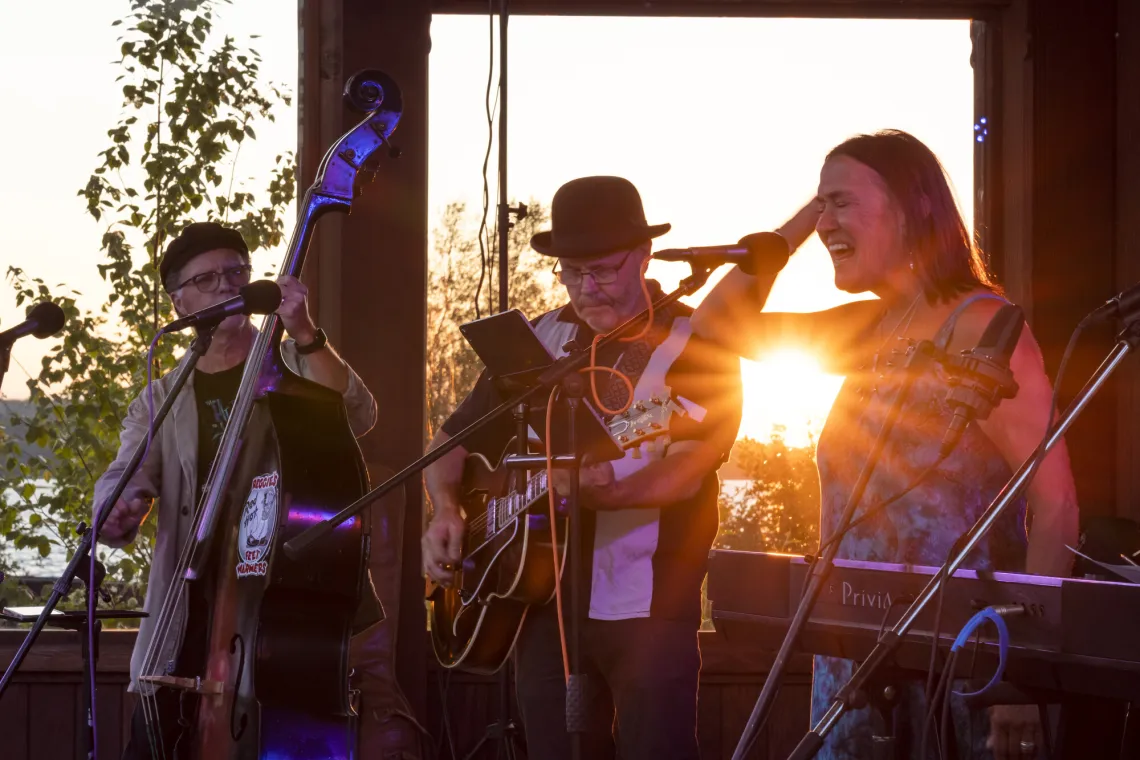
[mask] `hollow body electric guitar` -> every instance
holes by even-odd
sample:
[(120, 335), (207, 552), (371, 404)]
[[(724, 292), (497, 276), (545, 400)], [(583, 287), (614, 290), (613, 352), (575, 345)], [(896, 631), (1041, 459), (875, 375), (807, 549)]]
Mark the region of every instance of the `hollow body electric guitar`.
[[(551, 545), (554, 541), (563, 567), (566, 557), (566, 515), (557, 513), (553, 531), (549, 519), (547, 471), (527, 476), (523, 470), (508, 470), (503, 460), (516, 449), (513, 438), (495, 466), (481, 454), (468, 455), (463, 476), (461, 504), (468, 518), (462, 563), (450, 588), (432, 584), (428, 593), (433, 645), (437, 659), (444, 667), (479, 673), (493, 673), (501, 667), (513, 646), (530, 605), (548, 603), (555, 594), (555, 570)], [(633, 457), (640, 457), (643, 444), (663, 451), (669, 442), (669, 422), (673, 415), (684, 415), (684, 409), (671, 398), (667, 389), (660, 395), (632, 404), (628, 411), (613, 418), (607, 425), (611, 437), (622, 450), (633, 450)]]

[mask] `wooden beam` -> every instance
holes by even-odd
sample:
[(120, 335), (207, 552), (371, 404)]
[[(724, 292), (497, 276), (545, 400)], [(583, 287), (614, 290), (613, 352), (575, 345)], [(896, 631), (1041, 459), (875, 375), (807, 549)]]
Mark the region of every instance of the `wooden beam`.
[[(1010, 5), (1010, 0), (513, 0), (509, 4), (509, 13), (516, 15), (596, 16), (761, 17), (777, 17), (830, 18), (839, 17), (876, 18), (965, 19), (988, 17)], [(488, 14), (488, 3), (484, 0), (432, 0), (433, 13)]]
[[(1080, 320), (1116, 292), (1115, 240), (1116, 134), (1116, 3), (1090, 3), (1075, 15), (1071, 4), (1056, 2), (1029, 2), (1028, 13), (1032, 70), (1031, 227), (1033, 327), (1050, 373), (1055, 373), (1064, 349)], [(1117, 396), (1120, 378), (1112, 380), (1088, 406), (1067, 437), (1083, 517), (1115, 514), (1117, 460), (1108, 449), (1117, 441)], [(1084, 333), (1061, 382), (1060, 405), (1063, 409), (1091, 376), (1114, 343), (1111, 325)]]
[[(403, 468), (423, 454), (427, 262), (427, 88), (430, 12), (427, 4), (402, 0), (302, 0), (300, 5), (299, 172), (301, 188), (311, 183), (320, 155), (361, 117), (342, 106), (340, 95), (346, 78), (360, 69), (377, 68), (391, 76), (401, 88), (404, 106), (401, 122), (391, 141), (404, 152), (399, 160), (381, 157), (375, 177), (354, 201), (350, 215), (323, 219), (317, 227), (304, 276), (316, 294), (316, 315), (338, 349), (377, 397), (380, 417), (376, 428), (359, 441), (375, 487), (386, 474)], [(403, 491), (403, 530), (387, 531), (382, 516), (373, 509), (373, 551), (394, 554), (394, 571), (374, 580), (390, 618), (386, 625), (398, 624), (397, 678), (413, 709), (422, 720), (426, 702), (424, 631), (426, 625), (419, 545), (423, 509), (420, 478), (411, 478)]]
[[(78, 676), (82, 671), (81, 643), (80, 634), (74, 631), (49, 629), (41, 632), (22, 664), (16, 680), (29, 673), (72, 673)], [(107, 629), (100, 634), (98, 673), (129, 673), (131, 655), (137, 635), (137, 630), (121, 629)], [(0, 630), (0, 672), (6, 669), (26, 636), (27, 631), (22, 629)]]
[[(1140, 220), (1140, 98), (1136, 97), (1140, 89), (1140, 5), (1135, 2), (1117, 2), (1116, 89), (1117, 117), (1116, 242), (1116, 291), (1124, 290), (1140, 282), (1140, 240), (1136, 220)], [(1126, 363), (1120, 370), (1118, 405), (1116, 514), (1140, 521), (1140, 368), (1134, 360)]]

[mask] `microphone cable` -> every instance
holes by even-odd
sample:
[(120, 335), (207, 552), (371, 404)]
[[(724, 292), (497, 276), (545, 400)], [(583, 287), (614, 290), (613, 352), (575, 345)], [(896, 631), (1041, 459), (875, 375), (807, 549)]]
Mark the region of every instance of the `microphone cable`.
[[(556, 386), (550, 392), (545, 416), (547, 489), (551, 538), (552, 562), (555, 591), (555, 600), (564, 676), (565, 681), (569, 683), (570, 671), (563, 606), (562, 579), (563, 564), (559, 557), (557, 530), (557, 511), (553, 483), (552, 424), (553, 411), (560, 387)], [(598, 343), (604, 338), (606, 334), (597, 334), (591, 342), (590, 365), (578, 371), (589, 375), (592, 398), (598, 410), (611, 416), (623, 413), (633, 404), (635, 391), (632, 379), (615, 368), (598, 365), (596, 357)], [(613, 375), (623, 382), (628, 391), (627, 401), (619, 410), (608, 409), (600, 398), (596, 384), (596, 372), (606, 372)], [(634, 342), (647, 336), (654, 323), (654, 305), (646, 279), (646, 271), (651, 260), (648, 256), (641, 266), (639, 274), (640, 286), (647, 305), (648, 319), (641, 331), (633, 336), (618, 338), (624, 342)], [(570, 561), (578, 561), (582, 558), (570, 557)]]

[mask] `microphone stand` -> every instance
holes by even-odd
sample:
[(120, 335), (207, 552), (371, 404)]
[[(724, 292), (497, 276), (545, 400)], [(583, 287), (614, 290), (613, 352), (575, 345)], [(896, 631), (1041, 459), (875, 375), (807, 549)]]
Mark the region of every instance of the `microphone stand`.
[[(806, 586), (795, 614), (790, 623), (788, 631), (765, 679), (761, 692), (733, 754), (733, 760), (745, 760), (757, 735), (767, 721), (782, 683), (784, 675), (803, 628), (833, 567), (833, 561), (842, 543), (841, 539), (826, 542), (822, 555), (812, 562)], [(901, 384), (894, 398), (867, 459), (848, 498), (833, 535), (841, 535), (851, 522), (893, 429), (895, 423), (920, 371), (928, 365), (937, 350), (931, 341), (921, 341), (908, 352)]]
[[(498, 718), (490, 724), (480, 739), (470, 751), (465, 755), (464, 760), (475, 760), (485, 743), (493, 740), (496, 744), (495, 760), (505, 756), (509, 760), (515, 760), (518, 756), (515, 744), (518, 738), (518, 727), (512, 716), (510, 693), (510, 661), (509, 657), (496, 674), (498, 697)], [(508, 467), (515, 467), (515, 456), (518, 460), (517, 471), (511, 475), (511, 488), (526, 484), (530, 474), (528, 463), (532, 458), (529, 454), (529, 427), (528, 423), (529, 407), (524, 403), (514, 409), (515, 437), (516, 454), (508, 457), (504, 460)], [(550, 536), (554, 537), (553, 523)]]
[(4, 378), (10, 366), (10, 359), (12, 344), (10, 343), (0, 343), (0, 388), (2, 388)]
[[(313, 544), (332, 532), (338, 526), (361, 512), (371, 504), (401, 485), (411, 477), (455, 449), (474, 433), (520, 404), (528, 402), (540, 392), (562, 384), (564, 379), (590, 364), (590, 346), (583, 346), (555, 361), (539, 375), (532, 386), (514, 395), (439, 446), (426, 453), (389, 479), (331, 517), (309, 528), (283, 544), (284, 551), (293, 561), (303, 558)], [(712, 272), (711, 268), (691, 264), (693, 273), (680, 283), (677, 289), (653, 303), (654, 310), (658, 310), (700, 290)], [(641, 329), (648, 314), (646, 310), (628, 320), (598, 340), (599, 349)]]
[[(580, 669), (580, 632), (577, 618), (579, 610), (578, 583), (574, 582), (580, 571), (577, 550), (581, 540), (578, 516), (579, 460), (575, 449), (577, 445), (574, 421), (582, 392), (575, 393), (574, 383), (580, 370), (590, 364), (590, 346), (583, 346), (558, 359), (542, 372), (529, 388), (519, 392), (439, 446), (431, 450), (380, 485), (333, 516), (315, 525), (283, 544), (284, 552), (295, 561), (303, 558), (313, 544), (332, 532), (338, 525), (351, 518), (460, 445), (469, 437), (502, 415), (528, 402), (540, 392), (562, 385), (570, 409), (568, 433), (572, 456), (556, 465), (571, 467), (570, 518), (570, 562), (574, 564), (571, 594), (571, 635), (572, 679), (567, 688), (567, 728), (571, 738), (572, 757), (580, 758), (583, 716), (582, 706), (585, 686)], [(700, 290), (712, 272), (712, 268), (691, 263), (691, 274), (673, 291), (654, 302), (653, 309), (658, 310)], [(606, 334), (598, 342), (599, 349), (641, 329), (649, 313), (647, 309)]]
[(569, 561), (571, 565), (571, 586), (570, 643), (569, 647), (570, 671), (566, 687), (565, 710), (566, 727), (571, 739), (571, 757), (575, 760), (581, 758), (583, 735), (587, 729), (587, 677), (581, 666), (581, 630), (582, 626), (581, 605), (581, 589), (583, 578), (581, 543), (580, 474), (582, 456), (578, 449), (576, 422), (578, 407), (585, 393), (585, 382), (580, 374), (576, 373), (564, 377), (562, 386), (569, 412), (568, 421), (568, 442), (569, 452), (573, 458), (570, 468), (570, 478), (568, 499), (569, 515)]
[[(148, 444), (144, 438), (136, 447), (132, 456), (107, 499), (100, 505), (91, 527), (84, 532), (80, 543), (60, 578), (54, 583), (52, 593), (0, 679), (0, 700), (14, 676), (57, 604), (70, 590), (71, 585), (81, 565), (88, 561), (89, 553), (93, 552), (96, 538), (111, 511), (142, 462)], [(168, 414), (181, 390), (187, 382), (199, 359), (208, 349), (217, 323), (202, 328), (191, 346), (189, 357), (178, 370), (171, 389), (156, 413), (151, 426), (152, 430), (157, 431)], [(87, 628), (94, 623), (85, 616), (83, 636), (86, 643), (89, 634)]]
[(955, 542), (952, 556), (931, 579), (898, 621), (883, 635), (867, 658), (857, 667), (849, 680), (839, 691), (826, 713), (804, 737), (790, 756), (788, 760), (808, 760), (818, 753), (826, 736), (847, 710), (860, 705), (860, 693), (874, 671), (885, 663), (902, 642), (905, 636), (929, 603), (936, 598), (943, 587), (1008, 506), (1020, 498), (1047, 453), (1053, 448), (1124, 359), (1140, 342), (1140, 321), (1127, 323), (1117, 340), (1116, 345), (1052, 429), (1047, 432), (1042, 442), (1021, 466), (974, 525)]

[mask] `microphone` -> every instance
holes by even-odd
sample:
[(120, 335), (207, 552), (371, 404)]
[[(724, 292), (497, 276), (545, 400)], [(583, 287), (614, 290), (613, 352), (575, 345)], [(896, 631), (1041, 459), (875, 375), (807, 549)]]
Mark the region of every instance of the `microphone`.
[(1135, 285), (1109, 300), (1089, 314), (1080, 322), (1084, 326), (1111, 319), (1128, 319), (1140, 312), (1140, 285)]
[(239, 288), (239, 295), (203, 309), (174, 321), (162, 329), (164, 333), (180, 331), (188, 327), (199, 327), (215, 324), (233, 315), (240, 314), (272, 314), (280, 305), (282, 298), (280, 289), (276, 283), (266, 280), (259, 280)]
[(37, 304), (28, 310), (25, 321), (6, 331), (0, 333), (0, 346), (9, 346), (18, 339), (30, 334), (39, 339), (50, 337), (60, 331), (65, 323), (65, 315), (61, 307), (54, 303), (45, 301)]
[(950, 380), (952, 388), (946, 401), (954, 410), (950, 424), (942, 442), (940, 454), (943, 458), (949, 455), (960, 439), (969, 423), (974, 420), (985, 420), (1002, 399), (1014, 398), (1019, 390), (1010, 368), (1010, 361), (1024, 327), (1024, 316), (1021, 308), (1013, 304), (1007, 304), (1001, 308), (988, 325), (975, 348), (949, 358)]
[(667, 249), (653, 254), (653, 258), (665, 261), (685, 262), (695, 267), (713, 268), (726, 264), (738, 265), (748, 275), (775, 275), (785, 266), (790, 256), (790, 245), (782, 235), (774, 232), (761, 232), (745, 236), (735, 245), (706, 246), (681, 249)]

